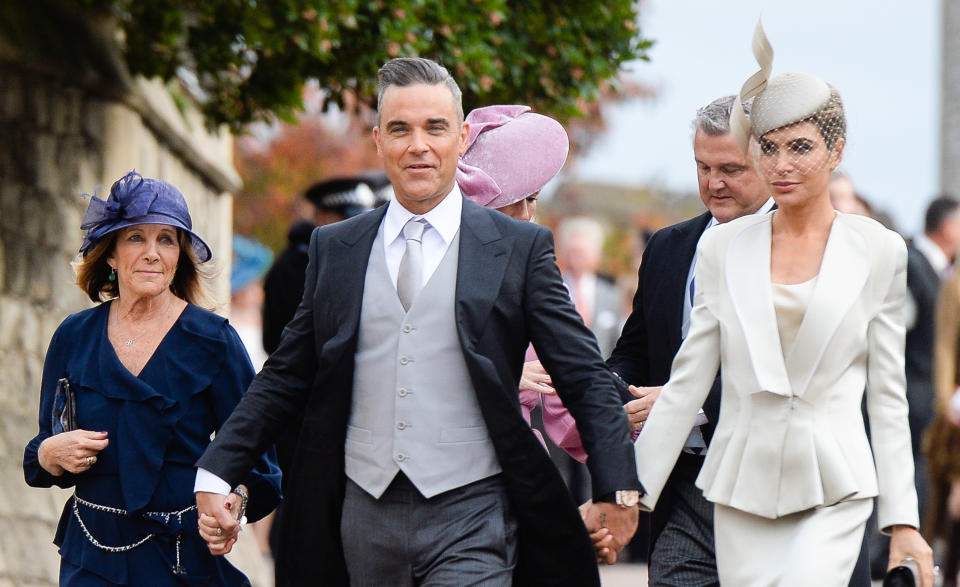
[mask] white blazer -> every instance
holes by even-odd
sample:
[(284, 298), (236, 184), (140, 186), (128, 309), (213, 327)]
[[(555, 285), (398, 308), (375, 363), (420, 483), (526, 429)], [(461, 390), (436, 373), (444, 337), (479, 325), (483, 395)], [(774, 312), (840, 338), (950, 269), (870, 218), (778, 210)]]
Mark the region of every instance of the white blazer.
[[(671, 375), (635, 444), (638, 474), (647, 492), (640, 505), (653, 509), (720, 366), (722, 382), (722, 405), (717, 426), (697, 482), (707, 500), (771, 519), (824, 505), (878, 495), (879, 527), (901, 524), (919, 526), (905, 393), (903, 312), (906, 276), (906, 248), (902, 237), (865, 217), (838, 213), (833, 223), (815, 287), (790, 356), (783, 356), (772, 298), (770, 276), (771, 214), (748, 216), (707, 230), (698, 246), (695, 298), (690, 330), (673, 363)], [(873, 456), (864, 429), (860, 403), (865, 389), (873, 439)]]

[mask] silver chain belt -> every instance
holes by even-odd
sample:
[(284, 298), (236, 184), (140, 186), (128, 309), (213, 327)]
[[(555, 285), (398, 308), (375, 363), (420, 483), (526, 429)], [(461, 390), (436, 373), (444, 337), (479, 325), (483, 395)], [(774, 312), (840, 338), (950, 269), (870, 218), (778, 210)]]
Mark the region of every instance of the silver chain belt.
[[(79, 526), (90, 543), (104, 551), (114, 553), (126, 552), (137, 548), (156, 536), (156, 534), (151, 533), (134, 543), (121, 546), (110, 546), (102, 544), (92, 535), (80, 516), (78, 504), (94, 510), (121, 516), (130, 516), (129, 512), (126, 510), (93, 503), (80, 498), (74, 492), (72, 509)], [(184, 509), (170, 512), (145, 512), (143, 516), (163, 518), (165, 524), (169, 523), (171, 518), (177, 518), (178, 524), (182, 524), (182, 516), (197, 509), (196, 504)], [(181, 564), (180, 548), (183, 535), (178, 534), (176, 540), (176, 564), (172, 569), (175, 574), (184, 574), (185, 570)]]

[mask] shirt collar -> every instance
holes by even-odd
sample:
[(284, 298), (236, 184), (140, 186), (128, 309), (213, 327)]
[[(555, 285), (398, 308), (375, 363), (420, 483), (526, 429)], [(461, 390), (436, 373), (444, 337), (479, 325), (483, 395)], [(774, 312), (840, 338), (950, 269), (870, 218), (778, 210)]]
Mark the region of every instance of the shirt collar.
[(924, 234), (920, 234), (913, 239), (913, 244), (916, 249), (920, 251), (937, 273), (938, 275), (943, 274), (950, 264), (950, 260), (939, 246)]
[(385, 243), (391, 243), (399, 236), (407, 222), (412, 218), (416, 217), (425, 219), (438, 233), (443, 240), (448, 246), (460, 228), (463, 199), (458, 185), (454, 182), (453, 188), (441, 202), (425, 214), (421, 215), (416, 215), (402, 206), (394, 196), (388, 205), (383, 226)]
[[(775, 200), (771, 197), (753, 214), (763, 214), (768, 213), (772, 209), (775, 204)], [(706, 228), (708, 229), (720, 223), (715, 217), (711, 216), (711, 218)]]

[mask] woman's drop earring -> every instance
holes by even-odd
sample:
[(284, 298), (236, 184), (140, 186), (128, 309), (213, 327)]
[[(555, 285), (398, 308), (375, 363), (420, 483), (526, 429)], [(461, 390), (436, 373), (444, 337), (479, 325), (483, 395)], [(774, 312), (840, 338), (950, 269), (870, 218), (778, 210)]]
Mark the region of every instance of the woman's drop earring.
[(109, 281), (114, 282), (116, 281), (117, 277), (117, 272), (115, 267), (111, 267), (111, 271), (108, 277)]

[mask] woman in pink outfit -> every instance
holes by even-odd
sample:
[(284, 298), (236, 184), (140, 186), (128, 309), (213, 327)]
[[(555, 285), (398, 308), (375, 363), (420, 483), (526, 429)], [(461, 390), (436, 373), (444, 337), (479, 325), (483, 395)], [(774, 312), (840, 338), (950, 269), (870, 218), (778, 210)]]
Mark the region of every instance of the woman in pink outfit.
[[(519, 220), (530, 221), (535, 213), (538, 195), (543, 186), (559, 172), (565, 162), (570, 142), (562, 125), (552, 118), (531, 112), (530, 107), (519, 105), (496, 105), (474, 109), (465, 119), (471, 124), (468, 146), (458, 165), (457, 180), (463, 195), (480, 205), (497, 210)], [(520, 384), (520, 401), (524, 416), (529, 424), (531, 411), (539, 404), (542, 408), (544, 427), (551, 440), (578, 461), (585, 462), (586, 456), (573, 418), (563, 406), (552, 386), (550, 378), (538, 360), (532, 344), (527, 351)], [(546, 445), (538, 430), (534, 430), (540, 441)]]

